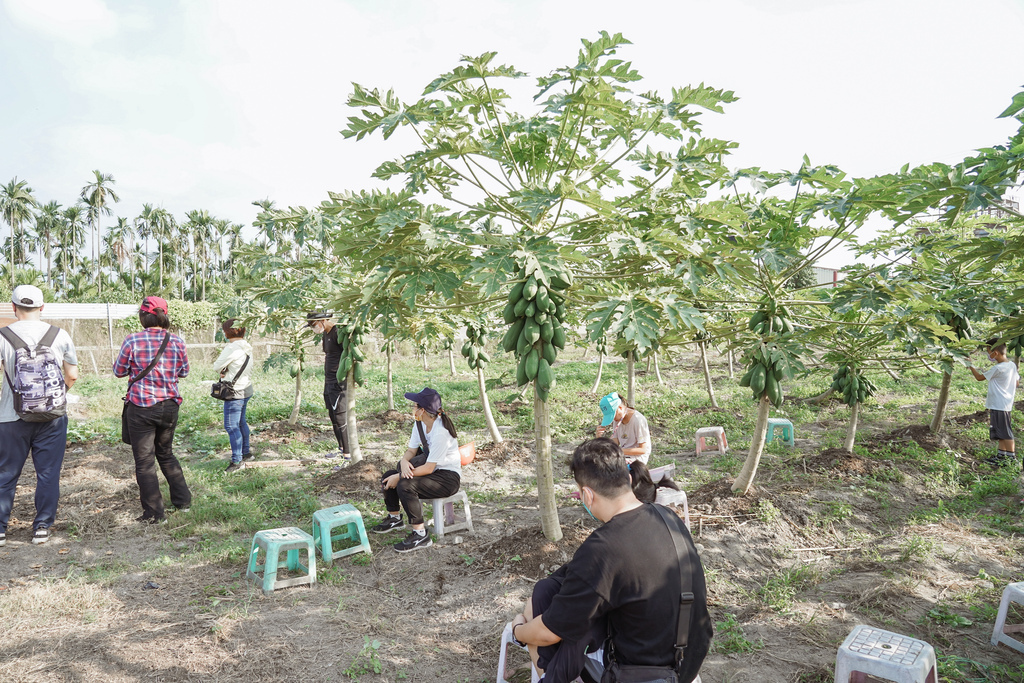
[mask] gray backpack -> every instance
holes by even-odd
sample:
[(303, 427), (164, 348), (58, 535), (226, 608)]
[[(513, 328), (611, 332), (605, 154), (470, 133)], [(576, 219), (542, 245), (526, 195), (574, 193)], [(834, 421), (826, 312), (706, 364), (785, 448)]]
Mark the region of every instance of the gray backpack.
[(52, 324), (35, 349), (31, 349), (18, 335), (8, 328), (0, 328), (0, 333), (15, 350), (15, 360), (11, 374), (5, 364), (4, 373), (7, 384), (12, 389), (14, 409), (21, 420), (28, 422), (47, 422), (66, 415), (66, 390), (62, 364), (51, 348), (60, 329)]

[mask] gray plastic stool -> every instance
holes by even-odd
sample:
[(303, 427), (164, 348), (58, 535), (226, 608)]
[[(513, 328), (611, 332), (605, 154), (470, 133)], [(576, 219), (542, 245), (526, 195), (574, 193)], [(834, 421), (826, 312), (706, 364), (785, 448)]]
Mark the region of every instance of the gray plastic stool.
[(937, 683), (935, 651), (930, 644), (910, 637), (859, 624), (851, 632), (838, 649), (835, 672), (835, 683), (863, 683), (868, 675), (900, 683)]

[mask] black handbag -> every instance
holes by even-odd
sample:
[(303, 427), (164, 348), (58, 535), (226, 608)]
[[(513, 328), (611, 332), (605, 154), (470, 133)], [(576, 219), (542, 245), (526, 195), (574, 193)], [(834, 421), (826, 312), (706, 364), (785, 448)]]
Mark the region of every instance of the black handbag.
[(680, 607), (677, 628), (675, 651), (675, 667), (666, 667), (635, 665), (624, 665), (616, 662), (611, 632), (605, 642), (604, 650), (605, 668), (601, 678), (601, 683), (679, 683), (678, 671), (683, 664), (689, 637), (690, 620), (693, 601), (691, 565), (688, 552), (669, 522), (669, 512), (659, 505), (654, 505), (667, 527), (678, 557), (681, 580)]
[(143, 378), (151, 372), (164, 352), (169, 341), (170, 333), (167, 332), (159, 348), (157, 353), (152, 360), (142, 372), (134, 378), (130, 378), (125, 396), (123, 398), (123, 404), (121, 424), (121, 439), (123, 443), (131, 444), (130, 433), (128, 423), (128, 409), (129, 405), (128, 394), (133, 384)]
[(228, 381), (222, 379), (221, 381), (213, 383), (211, 387), (211, 397), (222, 401), (235, 400), (235, 392), (234, 385), (241, 376), (250, 361), (250, 356), (247, 354), (245, 360), (241, 367), (232, 380)]

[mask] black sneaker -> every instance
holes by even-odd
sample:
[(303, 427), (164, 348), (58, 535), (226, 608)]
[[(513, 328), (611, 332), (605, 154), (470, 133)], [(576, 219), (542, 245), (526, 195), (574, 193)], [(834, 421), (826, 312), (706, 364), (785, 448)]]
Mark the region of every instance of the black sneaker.
[(33, 544), (43, 544), (47, 542), (50, 538), (50, 532), (48, 528), (36, 528), (33, 534), (32, 541)]
[(224, 473), (229, 473), (236, 472), (245, 468), (244, 462), (235, 463), (233, 462), (227, 466)]
[(387, 533), (393, 530), (404, 527), (402, 516), (394, 517), (390, 515), (386, 515), (381, 522), (371, 528), (371, 531), (378, 533)]
[(148, 524), (166, 524), (168, 520), (167, 520), (166, 516), (155, 517), (144, 514), (135, 519), (136, 523), (137, 522)]
[(250, 453), (246, 453), (242, 455), (242, 462), (248, 462), (254, 460), (255, 460), (256, 456), (254, 454)]
[(413, 531), (401, 542), (394, 544), (394, 548), (396, 552), (403, 553), (425, 548), (432, 546), (432, 540), (429, 533), (425, 533), (421, 536), (418, 532)]

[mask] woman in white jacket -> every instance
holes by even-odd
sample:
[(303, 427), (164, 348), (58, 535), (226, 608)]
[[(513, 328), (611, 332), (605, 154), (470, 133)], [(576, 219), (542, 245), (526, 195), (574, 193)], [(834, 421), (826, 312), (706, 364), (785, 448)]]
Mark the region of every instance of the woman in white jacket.
[(235, 319), (228, 319), (222, 323), (222, 328), (228, 343), (214, 364), (214, 370), (219, 372), (222, 380), (230, 381), (234, 380), (234, 399), (223, 401), (224, 427), (229, 437), (231, 448), (231, 460), (225, 472), (233, 472), (243, 468), (246, 462), (253, 458), (250, 451), (250, 431), (246, 419), (246, 408), (249, 400), (253, 394), (253, 387), (250, 378), (252, 367), (252, 347), (244, 338), (246, 331), (245, 327), (234, 327)]

